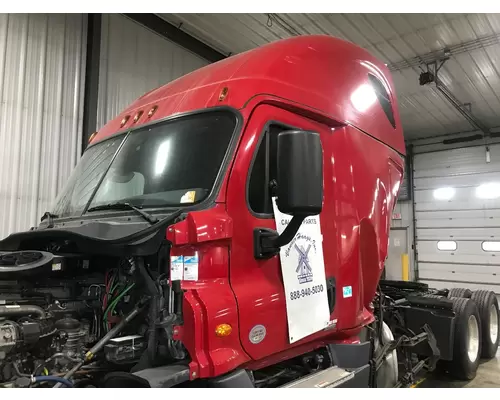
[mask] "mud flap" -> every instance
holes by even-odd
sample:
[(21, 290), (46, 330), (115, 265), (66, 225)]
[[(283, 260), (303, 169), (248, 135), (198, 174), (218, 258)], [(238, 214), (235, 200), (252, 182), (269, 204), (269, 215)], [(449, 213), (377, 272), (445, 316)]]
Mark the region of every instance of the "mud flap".
[(135, 376), (148, 382), (151, 388), (167, 388), (172, 387), (184, 382), (188, 381), (190, 377), (189, 368), (183, 365), (168, 365), (160, 367), (144, 369), (133, 374)]
[[(414, 332), (420, 332), (425, 325), (432, 330), (433, 342), (439, 350), (439, 358), (442, 360), (453, 360), (453, 351), (455, 320), (455, 316), (450, 305), (448, 309), (449, 300), (439, 300), (417, 296), (410, 299), (410, 306), (403, 306), (399, 309), (404, 319), (406, 328)], [(422, 356), (434, 356), (435, 348), (433, 351), (431, 343), (421, 343), (413, 348), (413, 352)]]
[(370, 363), (371, 342), (368, 341), (357, 344), (331, 344), (327, 346), (329, 350), (334, 364), (335, 365), (341, 368), (354, 369), (362, 367)]
[(253, 388), (255, 387), (250, 376), (246, 370), (242, 369), (238, 369), (222, 376), (210, 379), (209, 387), (214, 388)]

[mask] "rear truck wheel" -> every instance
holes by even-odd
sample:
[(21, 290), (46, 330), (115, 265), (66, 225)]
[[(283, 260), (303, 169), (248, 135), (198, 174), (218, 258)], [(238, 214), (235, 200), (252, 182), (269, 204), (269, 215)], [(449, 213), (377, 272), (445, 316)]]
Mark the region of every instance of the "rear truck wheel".
[(453, 351), (453, 360), (449, 366), (449, 371), (453, 377), (462, 380), (470, 380), (475, 377), (479, 364), (481, 352), (481, 321), (479, 311), (476, 304), (473, 300), (466, 298), (452, 298), (453, 308), (455, 315), (454, 342)]
[(451, 288), (448, 294), (448, 298), (471, 298), (472, 294), (472, 291), (466, 288)]
[(437, 295), (431, 294), (422, 294), (424, 295), (420, 295), (425, 298), (436, 299), (440, 300), (444, 298), (445, 297)]
[(473, 291), (471, 298), (476, 304), (480, 315), (482, 338), (482, 350), (481, 354), (482, 358), (489, 359), (495, 357), (499, 344), (500, 331), (499, 330), (499, 307), (497, 298), (494, 292), (485, 290)]

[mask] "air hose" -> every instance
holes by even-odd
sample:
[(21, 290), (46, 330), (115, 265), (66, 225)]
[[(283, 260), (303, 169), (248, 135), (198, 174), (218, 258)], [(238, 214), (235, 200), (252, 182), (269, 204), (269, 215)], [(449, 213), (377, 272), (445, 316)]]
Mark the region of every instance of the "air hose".
[[(141, 312), (144, 306), (149, 299), (150, 298), (145, 298), (140, 301), (129, 314), (128, 314), (116, 325), (103, 337), (85, 354), (85, 359), (74, 366), (64, 377), (64, 379), (69, 380), (74, 374), (77, 371), (87, 362), (91, 361), (94, 357), (96, 353), (103, 349), (106, 344), (117, 335), (118, 335), (125, 326)], [(59, 388), (63, 384), (57, 383), (53, 388)]]
[(51, 376), (34, 376), (31, 380), (32, 383), (51, 382), (52, 382), (56, 383), (56, 387), (58, 385), (64, 385), (68, 387), (73, 388), (73, 384), (67, 379), (61, 377)]
[(158, 288), (145, 267), (143, 259), (139, 258), (137, 261), (138, 270), (143, 280), (151, 298), (149, 313), (149, 318), (148, 341), (147, 352), (150, 365), (153, 365), (156, 357), (157, 343), (157, 331), (156, 322), (159, 310), (159, 302), (160, 294)]

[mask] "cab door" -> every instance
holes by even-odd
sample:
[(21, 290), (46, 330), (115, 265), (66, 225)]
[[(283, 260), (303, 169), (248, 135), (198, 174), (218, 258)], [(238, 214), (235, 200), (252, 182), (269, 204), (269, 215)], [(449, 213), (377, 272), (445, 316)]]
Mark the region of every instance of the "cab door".
[[(290, 348), (288, 332), (285, 296), (279, 256), (264, 260), (257, 260), (254, 256), (254, 246), (253, 232), (256, 227), (276, 229), (272, 205), (273, 187), (277, 169), (277, 136), (279, 132), (289, 129), (301, 129), (319, 132), (324, 147), (332, 131), (324, 125), (276, 107), (268, 105), (261, 105), (254, 110), (245, 130), (230, 177), (227, 192), (227, 210), (233, 221), (233, 235), (230, 259), (230, 282), (238, 303), (240, 339), (245, 351), (255, 360), (271, 355)], [(325, 255), (325, 270), (327, 280), (334, 275), (333, 266), (329, 266)], [(325, 177), (328, 172), (324, 170)]]

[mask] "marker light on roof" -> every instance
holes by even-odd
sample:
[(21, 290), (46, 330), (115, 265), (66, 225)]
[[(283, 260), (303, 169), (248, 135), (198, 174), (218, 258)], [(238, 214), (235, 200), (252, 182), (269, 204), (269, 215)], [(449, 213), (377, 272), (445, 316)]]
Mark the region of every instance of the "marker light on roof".
[(228, 93), (228, 88), (226, 87), (224, 87), (221, 91), (218, 99), (220, 102), (224, 100), (226, 97)]
[(94, 139), (97, 134), (97, 132), (95, 132), (91, 134), (88, 140), (88, 143), (91, 143), (93, 139)]
[(139, 111), (135, 116), (133, 122), (135, 123), (140, 119), (143, 114), (143, 111)]
[(124, 117), (121, 122), (120, 127), (121, 128), (126, 124), (130, 117), (129, 115), (128, 115)]
[(152, 117), (157, 110), (158, 109), (158, 105), (157, 107), (156, 105), (152, 107), (148, 113), (147, 117), (150, 118)]

